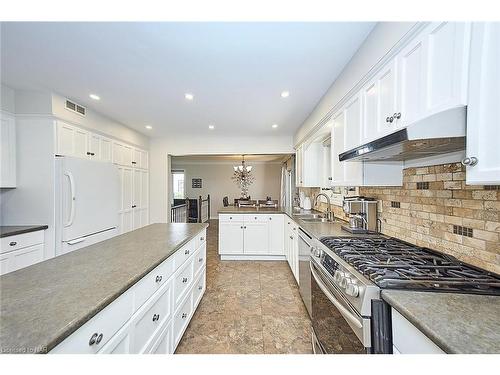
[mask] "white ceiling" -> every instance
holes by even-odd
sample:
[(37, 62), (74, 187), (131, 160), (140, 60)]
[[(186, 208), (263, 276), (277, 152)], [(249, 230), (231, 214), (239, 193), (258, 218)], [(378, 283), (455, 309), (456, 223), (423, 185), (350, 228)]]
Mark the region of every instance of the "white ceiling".
[[(14, 88), (50, 90), (70, 98), (152, 137), (170, 135), (174, 133), (238, 136), (293, 135), (372, 29), (375, 23), (351, 22), (347, 23), (336, 22), (332, 23), (2, 23), (1, 38), (1, 81)], [(186, 92), (194, 93), (195, 98), (191, 103), (183, 99)], [(97, 102), (89, 99), (90, 92), (99, 95), (102, 99)], [(284, 90), (290, 91), (290, 97), (282, 99), (279, 94)], [(144, 129), (147, 124), (153, 125), (153, 131)], [(208, 124), (214, 124), (216, 128), (208, 131)], [(270, 128), (273, 123), (280, 125), (277, 129)]]

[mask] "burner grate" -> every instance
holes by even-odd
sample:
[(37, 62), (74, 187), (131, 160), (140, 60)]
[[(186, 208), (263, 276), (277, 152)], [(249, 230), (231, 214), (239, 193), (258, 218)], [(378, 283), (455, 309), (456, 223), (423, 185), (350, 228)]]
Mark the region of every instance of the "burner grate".
[(399, 240), (380, 236), (368, 238), (352, 237), (328, 237), (321, 239), (321, 242), (370, 280), (382, 288), (446, 291), (453, 291), (500, 295), (500, 278), (496, 275), (467, 265), (448, 255), (436, 253), (429, 249), (415, 246)]

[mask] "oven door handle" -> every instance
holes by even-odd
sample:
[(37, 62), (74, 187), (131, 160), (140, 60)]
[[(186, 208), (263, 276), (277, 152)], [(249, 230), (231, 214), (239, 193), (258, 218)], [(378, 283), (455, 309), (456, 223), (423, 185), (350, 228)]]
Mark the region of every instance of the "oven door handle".
[(359, 329), (362, 329), (363, 327), (362, 323), (347, 309), (330, 293), (323, 283), (319, 278), (316, 272), (313, 267), (312, 263), (310, 263), (310, 267), (311, 273), (318, 285), (322, 291), (345, 318)]

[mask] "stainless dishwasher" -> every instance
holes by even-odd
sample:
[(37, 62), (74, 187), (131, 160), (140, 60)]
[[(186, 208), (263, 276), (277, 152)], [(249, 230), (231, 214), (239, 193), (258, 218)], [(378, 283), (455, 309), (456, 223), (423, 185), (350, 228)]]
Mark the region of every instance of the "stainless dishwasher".
[(309, 234), (299, 227), (299, 246), (298, 250), (299, 270), (299, 288), (302, 299), (310, 317), (312, 313), (311, 286), (311, 277), (310, 260), (311, 252), (313, 248), (313, 238)]

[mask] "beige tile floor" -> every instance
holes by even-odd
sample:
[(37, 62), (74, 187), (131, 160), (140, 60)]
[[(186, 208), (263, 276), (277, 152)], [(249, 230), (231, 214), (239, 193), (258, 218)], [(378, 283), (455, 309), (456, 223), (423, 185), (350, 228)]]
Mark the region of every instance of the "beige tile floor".
[(207, 289), (175, 353), (222, 354), (240, 354), (311, 353), (311, 324), (306, 310), (301, 299), (297, 285), (286, 261), (220, 261), (218, 255), (218, 220), (211, 220), (207, 235)]

